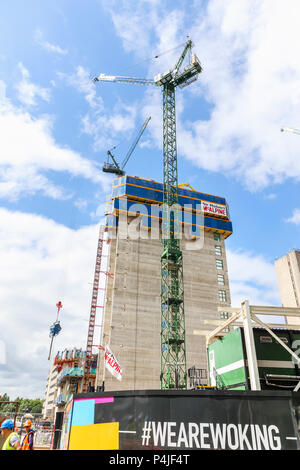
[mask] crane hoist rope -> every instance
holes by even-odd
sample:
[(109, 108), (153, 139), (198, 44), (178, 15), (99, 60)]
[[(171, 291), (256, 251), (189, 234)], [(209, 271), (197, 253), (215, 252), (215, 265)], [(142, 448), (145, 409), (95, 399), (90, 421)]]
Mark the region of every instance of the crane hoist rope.
[(167, 50), (161, 51), (163, 52), (158, 53), (154, 56), (149, 57), (133, 64), (133, 65), (126, 69), (127, 71), (131, 70), (137, 66), (146, 62), (149, 62), (158, 59), (163, 56), (170, 53), (175, 51), (181, 47), (182, 47), (186, 44), (185, 43), (181, 43), (173, 48)]

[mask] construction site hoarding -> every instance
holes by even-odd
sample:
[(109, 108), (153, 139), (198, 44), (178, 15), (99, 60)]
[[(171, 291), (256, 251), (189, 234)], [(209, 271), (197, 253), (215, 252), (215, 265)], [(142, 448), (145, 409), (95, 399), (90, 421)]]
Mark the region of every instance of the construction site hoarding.
[(217, 391), (213, 390), (189, 391), (125, 391), (74, 395), (66, 409), (60, 448), (71, 450), (220, 450), (246, 450), (250, 451), (263, 450), (300, 450), (297, 416), (297, 411), (300, 405), (300, 394), (287, 391), (258, 392), (244, 391)]

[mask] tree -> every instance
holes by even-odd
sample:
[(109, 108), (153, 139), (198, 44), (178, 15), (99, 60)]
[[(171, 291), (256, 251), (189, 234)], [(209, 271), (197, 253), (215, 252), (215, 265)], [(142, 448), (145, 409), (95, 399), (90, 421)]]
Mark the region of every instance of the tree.
[[(43, 401), (39, 399), (35, 399), (23, 398), (18, 397), (12, 401), (20, 403), (19, 404), (18, 411), (20, 413), (41, 413), (42, 411), (43, 405)], [(1, 398), (0, 398), (0, 411), (5, 412), (14, 412), (16, 409), (16, 404), (14, 403), (1, 403), (2, 402), (6, 401), (10, 401), (9, 397), (5, 392)]]
[(8, 404), (2, 403), (1, 405), (1, 402), (10, 401), (10, 400), (9, 396), (5, 393), (1, 396), (0, 401), (0, 411), (5, 411), (5, 409), (7, 405)]
[(22, 399), (20, 403), (20, 409), (19, 407), (20, 412), (24, 413), (28, 412), (29, 413), (41, 413), (43, 405), (43, 404), (42, 400), (38, 399), (30, 399), (24, 398), (26, 399)]
[(35, 400), (31, 400), (31, 413), (40, 413), (42, 412), (43, 404), (42, 400), (38, 399), (33, 399)]

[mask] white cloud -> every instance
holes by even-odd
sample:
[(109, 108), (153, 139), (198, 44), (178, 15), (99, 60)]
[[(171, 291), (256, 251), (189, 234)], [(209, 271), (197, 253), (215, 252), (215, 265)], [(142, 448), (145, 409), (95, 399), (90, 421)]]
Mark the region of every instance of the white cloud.
[(117, 34), (121, 37), (125, 51), (130, 52), (135, 52), (138, 57), (145, 60), (145, 54), (149, 51), (152, 40), (153, 29), (154, 25), (159, 23), (159, 9), (163, 9), (162, 3), (155, 0), (148, 1), (142, 0), (133, 5), (126, 1), (104, 0), (103, 3), (110, 14)]
[(0, 161), (1, 174), (0, 179), (0, 197), (5, 197), (11, 199), (17, 199), (22, 195), (39, 192), (54, 199), (71, 197), (70, 192), (56, 184), (47, 172), (66, 172), (72, 176), (83, 177), (95, 183), (100, 183), (106, 191), (109, 187), (109, 178), (102, 174), (92, 161), (85, 159), (78, 153), (68, 148), (60, 146), (54, 139), (52, 135), (52, 121), (49, 116), (41, 116), (35, 119), (27, 112), (12, 105), (4, 95), (5, 87), (2, 81), (2, 99), (0, 103), (1, 156)]
[(300, 209), (296, 209), (293, 211), (293, 215), (290, 218), (286, 219), (286, 222), (293, 223), (297, 225), (300, 225)]
[(137, 108), (134, 106), (130, 106), (120, 103), (118, 105), (114, 106), (110, 113), (106, 113), (96, 116), (92, 112), (88, 112), (82, 119), (82, 123), (83, 125), (82, 130), (93, 137), (95, 150), (107, 150), (118, 143), (122, 139), (128, 138), (128, 132), (130, 133), (135, 129), (135, 125), (137, 113)]
[[(211, 0), (204, 11), (197, 1), (189, 5), (189, 9), (179, 9), (177, 3), (174, 8), (165, 2), (141, 2), (134, 6), (127, 2), (112, 3), (105, 2), (110, 13), (117, 33), (122, 40), (124, 49), (144, 58), (151, 57), (152, 52), (169, 50), (171, 44), (177, 45), (189, 34), (195, 45), (194, 49), (204, 67), (197, 83), (176, 95), (184, 98), (182, 110), (177, 110), (177, 140), (179, 154), (192, 161), (195, 165), (208, 170), (222, 172), (241, 181), (249, 190), (257, 190), (272, 184), (281, 183), (289, 178), (300, 181), (299, 136), (285, 135), (280, 132), (282, 126), (298, 127), (300, 96), (299, 82), (300, 78), (300, 63), (298, 59), (298, 21), (300, 6), (298, 0), (290, 0), (288, 6), (279, 0)], [(173, 66), (180, 51), (163, 56), (157, 64), (149, 63), (150, 77)], [(184, 114), (184, 102), (199, 102), (199, 114), (209, 103), (210, 115), (191, 121)], [(202, 99), (207, 102), (204, 108)]]
[(107, 202), (101, 202), (97, 207), (95, 211), (90, 214), (92, 220), (103, 220), (103, 224), (104, 223), (104, 219), (103, 216), (107, 208)]
[(65, 80), (67, 84), (75, 88), (79, 93), (83, 95), (89, 106), (88, 110), (83, 116), (81, 120), (82, 127), (81, 130), (92, 137), (94, 142), (94, 147), (96, 151), (103, 150), (107, 150), (117, 144), (116, 139), (127, 138), (129, 132), (134, 130), (136, 118), (138, 111), (138, 107), (136, 103), (128, 105), (120, 100), (108, 109), (105, 108), (101, 94), (101, 88), (92, 81), (91, 73), (82, 66), (78, 66), (75, 73), (71, 75), (60, 73), (58, 75), (61, 79)]
[[(142, 0), (135, 4), (131, 4), (125, 0), (103, 0), (103, 4), (110, 15), (117, 34), (121, 39), (125, 51), (134, 53), (139, 60), (138, 64), (143, 63), (150, 67), (149, 76), (154, 76), (152, 68), (158, 73), (167, 70), (170, 66), (165, 64), (174, 64), (178, 59), (178, 55), (182, 52), (176, 47), (180, 44), (183, 44), (189, 32), (191, 26), (189, 22), (185, 22), (186, 14), (186, 9), (179, 6), (172, 8), (165, 1), (151, 0)], [(199, 15), (201, 7), (197, 3), (196, 7), (197, 13)], [(188, 12), (194, 7), (190, 4)], [(162, 69), (156, 67), (163, 67), (163, 71)]]
[(264, 195), (264, 198), (268, 200), (273, 200), (277, 198), (277, 195), (275, 193), (272, 193)]
[[(85, 348), (86, 344), (91, 297), (99, 228), (98, 224), (73, 230), (44, 217), (18, 212), (13, 212), (0, 208), (0, 243), (1, 259), (0, 282), (1, 305), (0, 326), (0, 341), (4, 341), (6, 360), (5, 365), (0, 362), (1, 388), (14, 398), (19, 396), (43, 397), (49, 366), (48, 355), (50, 343), (49, 328), (56, 318), (56, 304), (59, 300), (64, 304), (59, 317), (63, 331), (54, 340), (52, 359), (57, 350), (75, 346)], [(96, 335), (95, 345), (99, 339)]]
[(73, 86), (79, 93), (83, 94), (86, 100), (90, 107), (94, 109), (97, 114), (104, 110), (103, 101), (101, 97), (97, 95), (96, 90), (95, 84), (93, 83), (92, 78), (88, 70), (81, 66), (78, 66), (75, 73), (69, 75), (59, 72), (58, 75), (60, 78), (66, 81), (68, 85)]
[(4, 83), (1, 79), (0, 81), (0, 103), (4, 103), (6, 100), (6, 86), (5, 81)]
[(252, 190), (267, 186), (271, 183), (279, 183), (290, 177), (300, 180), (300, 166), (296, 141), (288, 140), (280, 131), (283, 122), (296, 122), (300, 99), (300, 94), (298, 84), (300, 76), (300, 64), (295, 60), (298, 31), (297, 17), (300, 11), (299, 3), (292, 0), (288, 8), (280, 2), (260, 1), (236, 1), (222, 2), (215, 0), (209, 3), (208, 14), (200, 26), (193, 25), (191, 35), (196, 45), (196, 50), (204, 68), (198, 86), (213, 105), (211, 116), (207, 121), (194, 122), (188, 130), (186, 124), (179, 138), (179, 149), (188, 158), (207, 169), (227, 172), (242, 180), (247, 187)]
[(274, 264), (265, 259), (262, 255), (254, 254), (250, 252), (227, 250), (228, 271), (231, 291), (231, 302), (234, 307), (240, 306), (242, 301), (249, 300), (250, 305), (277, 305), (281, 306), (281, 302)]
[(40, 86), (30, 82), (30, 75), (28, 70), (24, 66), (21, 62), (18, 65), (21, 72), (22, 77), (15, 87), (16, 87), (18, 93), (18, 97), (22, 104), (29, 106), (36, 106), (38, 97), (42, 99), (47, 102), (51, 101), (50, 100), (50, 93), (49, 89)]
[(59, 46), (51, 43), (45, 40), (43, 34), (41, 30), (37, 29), (34, 35), (35, 39), (38, 44), (49, 52), (55, 53), (63, 56), (68, 54), (68, 50), (67, 49), (63, 49)]

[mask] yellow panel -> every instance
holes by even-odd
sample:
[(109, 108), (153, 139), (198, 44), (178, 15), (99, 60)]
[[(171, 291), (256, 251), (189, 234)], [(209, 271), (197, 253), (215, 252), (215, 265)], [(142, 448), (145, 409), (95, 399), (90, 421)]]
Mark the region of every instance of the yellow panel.
[(117, 421), (112, 423), (103, 423), (90, 425), (72, 426), (71, 428), (69, 446), (69, 450), (115, 450), (119, 449), (119, 424)]

